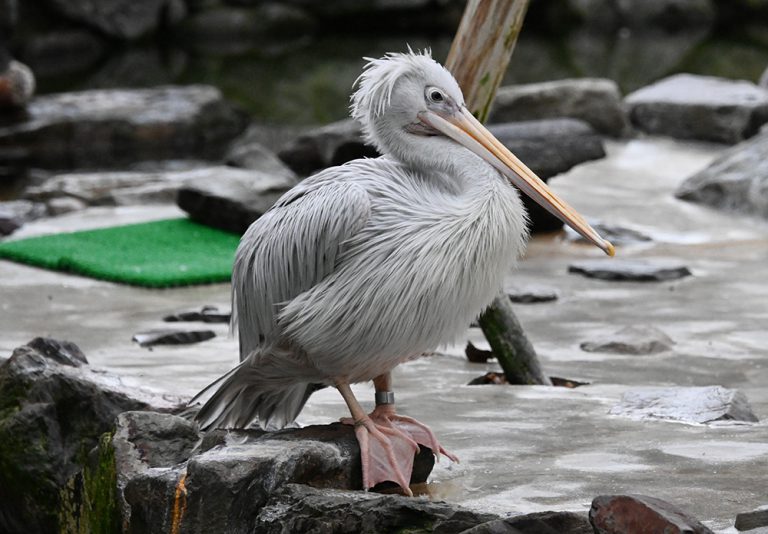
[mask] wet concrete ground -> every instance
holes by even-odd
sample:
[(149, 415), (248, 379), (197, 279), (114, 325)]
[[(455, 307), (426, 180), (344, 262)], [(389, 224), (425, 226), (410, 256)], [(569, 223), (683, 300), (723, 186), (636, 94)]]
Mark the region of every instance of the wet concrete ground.
[[(556, 509), (587, 510), (594, 495), (609, 493), (647, 493), (676, 503), (718, 531), (731, 532), (735, 514), (768, 504), (768, 308), (768, 222), (719, 212), (675, 200), (671, 193), (684, 178), (709, 163), (724, 147), (654, 139), (608, 143), (608, 159), (586, 164), (552, 181), (553, 187), (590, 219), (629, 226), (654, 237), (654, 242), (618, 248), (618, 258), (675, 259), (684, 262), (695, 276), (661, 283), (605, 282), (566, 273), (569, 262), (602, 256), (600, 251), (553, 235), (534, 238), (518, 271), (510, 275), (510, 284), (554, 287), (561, 297), (555, 302), (515, 306), (520, 318), (540, 354), (547, 374), (590, 382), (579, 389), (464, 385), (497, 365), (467, 363), (461, 346), (444, 348), (439, 355), (405, 364), (394, 373), (400, 410), (431, 425), (446, 447), (461, 458), (462, 464), (438, 466), (425, 490), (433, 497), (500, 514)], [(190, 324), (218, 331), (219, 337), (199, 345), (142, 349), (130, 341), (139, 330), (167, 326), (160, 318), (169, 313), (206, 304), (229, 305), (227, 284), (168, 290), (146, 290), (60, 274), (0, 261), (0, 358), (35, 336), (46, 335), (78, 342), (94, 366), (106, 368), (140, 384), (181, 395), (191, 395), (236, 363), (236, 342), (226, 336), (226, 325)], [(607, 414), (624, 392), (636, 387), (720, 385), (744, 391), (762, 423), (694, 425), (657, 421), (636, 421)], [(642, 357), (583, 352), (578, 344), (634, 324), (648, 324), (664, 330), (676, 343), (672, 351)], [(30, 224), (14, 237), (180, 215), (176, 208), (102, 208)], [(316, 392), (299, 420), (303, 423), (326, 423), (346, 414), (342, 399), (334, 390)], [(354, 386), (362, 400), (372, 405), (372, 387)], [(482, 333), (470, 328), (467, 337), (483, 347)]]

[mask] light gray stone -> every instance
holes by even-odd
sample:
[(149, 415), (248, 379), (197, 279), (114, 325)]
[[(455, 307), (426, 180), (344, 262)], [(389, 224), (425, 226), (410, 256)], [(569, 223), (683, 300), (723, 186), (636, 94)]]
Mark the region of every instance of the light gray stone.
[(589, 278), (594, 278), (603, 280), (616, 281), (655, 282), (673, 280), (689, 276), (693, 273), (684, 265), (670, 260), (629, 260), (608, 259), (604, 260), (586, 260), (569, 265), (568, 272), (582, 275)]
[(729, 149), (707, 167), (685, 180), (674, 193), (676, 197), (685, 200), (705, 204), (719, 209), (741, 213), (758, 215), (768, 219), (768, 131)]
[(750, 82), (686, 74), (680, 74), (666, 78), (632, 93), (625, 98), (632, 122), (639, 129), (648, 133), (666, 135), (671, 137), (696, 139), (733, 144), (754, 135), (768, 119), (768, 91)]
[(228, 172), (212, 180), (204, 176), (191, 180), (178, 190), (177, 205), (189, 214), (191, 218), (203, 224), (237, 233), (244, 233), (248, 226), (265, 212), (289, 189), (297, 182), (285, 176), (269, 175), (258, 171), (231, 168)]
[(628, 391), (624, 394), (620, 403), (610, 409), (609, 414), (639, 419), (660, 419), (691, 423), (708, 423), (716, 421), (731, 420), (749, 422), (758, 422), (758, 418), (754, 413), (745, 395), (740, 391), (717, 386), (699, 387), (645, 388)]
[(225, 162), (231, 166), (259, 171), (268, 174), (282, 176), (292, 180), (297, 180), (296, 174), (273, 152), (257, 140), (264, 134), (253, 128), (249, 128), (242, 136), (233, 141), (226, 153)]
[(605, 79), (582, 78), (561, 80), (521, 85), (501, 87), (496, 95), (489, 119), (490, 122), (502, 122), (557, 118), (566, 117), (583, 120), (600, 133), (616, 137), (621, 136), (629, 131), (629, 122), (624, 109), (618, 86), (614, 81)]
[(634, 325), (625, 327), (612, 334), (593, 341), (585, 341), (580, 344), (580, 348), (587, 352), (602, 352), (619, 354), (648, 355), (671, 350), (674, 343), (672, 339), (659, 329), (649, 325)]
[(224, 100), (219, 90), (211, 86), (192, 85), (182, 87), (168, 86), (145, 89), (126, 89), (92, 90), (41, 96), (33, 100), (27, 108), (28, 118), (24, 121), (0, 127), (0, 152), (22, 152), (29, 165), (45, 168), (69, 169), (74, 168), (113, 168), (142, 160), (157, 160), (190, 157), (219, 160), (227, 145), (245, 126), (245, 118)]
[(0, 236), (11, 234), (25, 223), (42, 217), (47, 215), (47, 210), (45, 205), (39, 202), (34, 202), (27, 200), (14, 200), (10, 201), (0, 201)]

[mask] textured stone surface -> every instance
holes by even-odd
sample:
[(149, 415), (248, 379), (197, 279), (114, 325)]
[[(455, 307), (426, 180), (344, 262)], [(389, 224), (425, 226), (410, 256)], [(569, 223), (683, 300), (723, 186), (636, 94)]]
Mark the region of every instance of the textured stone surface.
[(571, 512), (540, 512), (510, 517), (488, 522), (466, 530), (461, 534), (593, 534), (593, 529), (586, 514), (579, 514)]
[(257, 170), (266, 174), (286, 177), (291, 180), (296, 180), (296, 174), (270, 150), (259, 141), (263, 133), (250, 127), (243, 135), (234, 140), (229, 147), (225, 156), (225, 162), (229, 165), (246, 169)]
[(566, 117), (583, 120), (598, 132), (612, 136), (620, 136), (628, 132), (629, 122), (624, 109), (619, 89), (614, 81), (606, 79), (580, 78), (521, 85), (501, 87), (497, 93), (489, 119), (490, 122), (502, 122), (557, 118)]
[(609, 414), (641, 419), (648, 418), (670, 420), (691, 423), (706, 423), (722, 420), (732, 420), (750, 422), (758, 421), (744, 393), (737, 390), (727, 389), (721, 386), (699, 387), (648, 388), (632, 390), (624, 393), (621, 402), (610, 409)]
[(671, 137), (696, 139), (733, 144), (754, 135), (768, 119), (768, 91), (750, 82), (686, 74), (679, 74), (662, 80), (632, 93), (625, 98), (633, 124), (639, 129), (648, 133), (666, 135)]
[(48, 0), (47, 3), (59, 14), (72, 20), (86, 24), (108, 35), (122, 39), (134, 39), (153, 31), (157, 29), (167, 14), (183, 15), (184, 5), (183, 1), (177, 0), (100, 0), (96, 2), (89, 0)]
[[(601, 138), (587, 123), (574, 119), (546, 119), (542, 120), (515, 122), (490, 125), (489, 130), (509, 149), (541, 178), (546, 181), (553, 176), (562, 173), (583, 162), (603, 158), (605, 154)], [(545, 232), (559, 229), (563, 226), (562, 222), (526, 195), (522, 195), (523, 202), (528, 213), (532, 232)]]
[(216, 180), (210, 180), (203, 177), (190, 181), (178, 191), (177, 205), (189, 214), (191, 218), (203, 224), (237, 233), (244, 233), (248, 226), (265, 212), (289, 189), (296, 184), (294, 180), (284, 176), (267, 174), (254, 170), (232, 169), (225, 174), (218, 176)]
[(626, 260), (608, 259), (606, 260), (586, 260), (569, 265), (568, 272), (584, 275), (585, 277), (611, 281), (655, 282), (673, 280), (688, 276), (692, 274), (686, 266), (672, 261), (652, 260)]
[(580, 344), (581, 349), (588, 352), (603, 352), (619, 354), (646, 355), (670, 350), (675, 342), (662, 331), (649, 325), (631, 325), (623, 328), (614, 333), (592, 341), (585, 341)]
[(710, 529), (672, 504), (656, 498), (642, 495), (605, 495), (594, 498), (589, 514), (589, 519), (594, 528), (595, 534), (714, 534)]
[[(139, 413), (132, 412), (121, 415), (112, 441), (118, 481), (120, 514), (128, 532), (172, 532), (175, 525), (181, 525), (186, 532), (250, 532), (262, 517), (269, 524), (275, 508), (288, 509), (296, 504), (280, 491), (287, 484), (307, 484), (313, 487), (306, 490), (313, 495), (325, 495), (326, 491), (313, 488), (358, 489), (362, 485), (357, 441), (352, 426), (337, 424), (293, 429), (272, 433), (260, 431), (215, 431), (207, 433), (200, 442), (195, 425), (180, 417), (149, 412)], [(413, 481), (424, 481), (433, 467), (434, 456), (424, 448), (416, 458)], [(376, 498), (373, 493), (340, 492), (346, 498), (335, 501), (343, 512), (362, 498)], [(337, 520), (332, 510), (315, 509), (317, 525)], [(313, 531), (298, 527), (287, 532)], [(407, 517), (411, 522), (405, 526), (418, 525), (413, 517)]]
[(308, 131), (289, 142), (278, 152), (279, 157), (294, 171), (301, 176), (307, 176), (318, 170), (337, 165), (362, 157), (375, 157), (379, 155), (375, 149), (364, 143), (360, 126), (354, 119), (346, 119)]
[(735, 146), (719, 157), (707, 167), (690, 177), (680, 185), (675, 194), (678, 198), (707, 205), (724, 210), (758, 215), (768, 219), (768, 131)]
[(505, 293), (507, 294), (512, 302), (517, 303), (527, 304), (549, 302), (554, 301), (558, 299), (558, 293), (555, 289), (547, 287), (535, 285), (527, 285), (525, 286), (508, 286), (504, 288)]
[(231, 310), (221, 310), (216, 306), (206, 305), (198, 310), (189, 310), (176, 313), (163, 317), (163, 321), (168, 322), (175, 322), (198, 321), (209, 323), (229, 323), (231, 316)]
[(141, 410), (153, 408), (167, 411), (176, 405), (174, 399), (156, 396), (136, 388), (125, 387), (117, 376), (92, 370), (78, 347), (71, 343), (37, 337), (28, 344), (17, 348), (9, 359), (0, 363), (0, 461), (3, 467), (0, 471), (0, 531), (10, 533), (46, 533), (59, 531), (59, 508), (61, 504), (61, 491), (69, 479), (81, 469), (88, 452), (95, 446), (100, 435), (112, 428), (116, 415), (126, 410)]
[[(161, 203), (175, 203), (179, 189), (197, 184), (220, 186), (230, 181), (257, 182), (264, 175), (258, 172), (223, 166), (206, 166), (187, 170), (162, 170), (140, 171), (68, 173), (54, 175), (39, 186), (28, 188), (25, 193), (26, 198), (50, 204), (53, 200), (64, 199), (74, 199), (82, 202), (83, 206), (143, 205)], [(277, 178), (264, 182), (264, 187), (285, 183), (284, 179)]]
[(176, 345), (198, 343), (215, 337), (215, 333), (210, 330), (192, 330), (170, 329), (161, 329), (137, 333), (131, 339), (144, 347), (148, 347), (156, 345)]
[(225, 102), (218, 89), (208, 86), (193, 85), (184, 87), (168, 86), (147, 89), (113, 89), (54, 94), (38, 97), (29, 104), (27, 120), (0, 128), (0, 157), (7, 152), (23, 153), (27, 164), (41, 167), (56, 168), (98, 167), (109, 168), (142, 160), (178, 158), (188, 156), (213, 159), (221, 157), (228, 142), (245, 127), (244, 117)]
[(740, 531), (749, 531), (765, 527), (768, 528), (768, 507), (764, 507), (764, 508), (748, 512), (744, 512), (737, 514), (735, 521), (735, 528)]
[(338, 534), (374, 534), (382, 532), (431, 532), (447, 534), (458, 534), (478, 524), (498, 518), (489, 514), (480, 514), (439, 502), (432, 502), (425, 499), (367, 493), (332, 490), (320, 490), (305, 486), (292, 484), (286, 486), (269, 501), (255, 522), (254, 531), (265, 534), (281, 534), (287, 532), (322, 532)]
[(47, 210), (44, 204), (25, 200), (14, 200), (12, 201), (0, 201), (0, 236), (9, 235), (25, 223), (47, 215)]

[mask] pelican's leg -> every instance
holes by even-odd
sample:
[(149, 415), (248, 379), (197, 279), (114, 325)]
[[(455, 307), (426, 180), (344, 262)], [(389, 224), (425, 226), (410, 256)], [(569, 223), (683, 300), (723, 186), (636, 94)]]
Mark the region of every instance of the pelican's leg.
[(352, 415), (352, 419), (342, 419), (343, 423), (354, 424), (356, 436), (360, 445), (363, 481), (363, 485), (366, 490), (383, 481), (392, 481), (400, 485), (407, 495), (412, 496), (409, 484), (413, 466), (414, 455), (418, 452), (419, 448), (416, 442), (403, 432), (388, 425), (379, 425), (368, 416), (358, 402), (347, 383), (340, 382), (335, 385), (344, 399)]
[[(438, 459), (442, 453), (452, 461), (458, 463), (458, 458), (443, 448), (430, 428), (424, 424), (410, 417), (396, 414), (394, 399), (389, 402), (385, 400), (393, 396), (391, 374), (385, 373), (374, 378), (374, 385), (377, 395), (377, 401), (375, 409), (371, 412), (370, 417), (380, 427), (385, 426), (402, 431), (411, 437), (415, 442), (431, 449)], [(383, 404), (378, 400), (382, 398)]]

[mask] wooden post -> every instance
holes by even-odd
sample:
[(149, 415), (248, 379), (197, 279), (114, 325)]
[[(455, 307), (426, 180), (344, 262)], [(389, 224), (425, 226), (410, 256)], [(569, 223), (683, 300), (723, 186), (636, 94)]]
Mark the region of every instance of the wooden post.
[[(446, 67), (454, 75), (463, 91), (467, 107), (481, 121), (486, 121), (493, 100), (505, 73), (520, 31), (528, 5), (528, 0), (468, 0), (463, 16), (446, 61)], [(509, 298), (501, 294), (481, 316), (478, 322), (509, 382), (520, 384), (552, 384), (543, 373), (535, 350), (525, 334), (513, 311)]]

